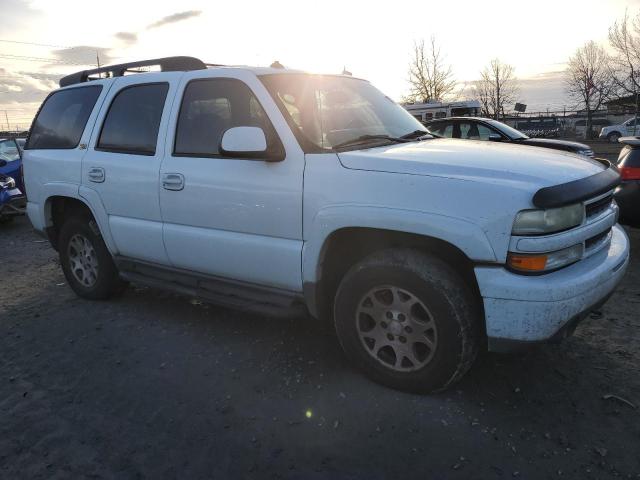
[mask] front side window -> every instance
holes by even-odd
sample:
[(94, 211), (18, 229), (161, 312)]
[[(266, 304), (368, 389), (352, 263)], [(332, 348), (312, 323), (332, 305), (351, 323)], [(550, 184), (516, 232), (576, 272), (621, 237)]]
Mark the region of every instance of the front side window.
[(442, 123), (436, 125), (432, 127), (428, 127), (429, 131), (441, 137), (449, 138), (453, 138), (453, 125), (450, 123)]
[(96, 149), (119, 153), (150, 155), (155, 154), (159, 128), (169, 86), (165, 83), (137, 85), (123, 88), (113, 99), (105, 118)]
[(94, 85), (60, 90), (52, 94), (46, 99), (37, 116), (32, 127), (25, 149), (73, 149), (77, 147), (89, 117), (102, 90), (102, 86)]
[[(346, 77), (303, 74), (276, 74), (260, 76), (261, 80), (280, 109), (305, 151), (321, 151), (332, 150), (357, 139), (368, 136), (377, 136), (400, 137), (425, 128), (412, 115), (366, 81)], [(350, 148), (362, 148), (362, 144), (350, 145)]]
[(485, 140), (489, 140), (489, 136), (496, 133), (491, 130), (482, 124), (471, 122), (461, 122), (459, 127), (460, 129), (460, 138), (464, 139)]
[(191, 81), (185, 89), (178, 119), (174, 149), (174, 154), (178, 156), (196, 156), (213, 157), (221, 155), (219, 149), (222, 137), (225, 131), (231, 128), (244, 126), (259, 127), (264, 131), (267, 141), (267, 151), (279, 151), (282, 147), (272, 126), (264, 110), (255, 96), (246, 84), (236, 79), (216, 78)]

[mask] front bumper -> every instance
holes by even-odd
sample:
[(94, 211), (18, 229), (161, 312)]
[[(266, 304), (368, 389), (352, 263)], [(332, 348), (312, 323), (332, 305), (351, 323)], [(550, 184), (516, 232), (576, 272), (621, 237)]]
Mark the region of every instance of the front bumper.
[(476, 266), (475, 271), (484, 306), (489, 350), (496, 351), (508, 350), (517, 345), (550, 341), (569, 333), (578, 321), (585, 317), (608, 298), (623, 277), (629, 262), (629, 239), (619, 224), (612, 228), (611, 242), (609, 247), (575, 264), (555, 272), (538, 276), (530, 276), (515, 274), (501, 267)]
[(26, 197), (16, 188), (3, 192), (0, 196), (0, 216), (11, 216), (24, 215), (26, 208)]

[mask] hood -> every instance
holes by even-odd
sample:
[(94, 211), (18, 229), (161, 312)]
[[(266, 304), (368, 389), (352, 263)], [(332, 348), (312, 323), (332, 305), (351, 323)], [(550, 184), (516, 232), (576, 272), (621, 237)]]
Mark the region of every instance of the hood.
[(345, 168), (362, 170), (442, 177), (489, 183), (517, 184), (522, 188), (541, 188), (580, 179), (601, 172), (605, 167), (597, 161), (572, 153), (542, 148), (482, 141), (447, 139), (432, 139), (422, 141), (339, 153), (339, 160)]
[(565, 149), (574, 151), (585, 150), (591, 150), (591, 147), (585, 144), (577, 142), (563, 140), (540, 138), (529, 138), (521, 141), (517, 141), (518, 144), (526, 145), (539, 146), (547, 146), (551, 148)]

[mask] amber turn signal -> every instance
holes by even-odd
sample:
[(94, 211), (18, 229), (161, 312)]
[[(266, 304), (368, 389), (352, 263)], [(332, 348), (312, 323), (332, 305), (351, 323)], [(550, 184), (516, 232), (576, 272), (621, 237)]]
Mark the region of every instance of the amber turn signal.
[(547, 255), (526, 255), (511, 253), (509, 253), (507, 261), (508, 266), (516, 270), (531, 272), (541, 272), (545, 270), (547, 262)]

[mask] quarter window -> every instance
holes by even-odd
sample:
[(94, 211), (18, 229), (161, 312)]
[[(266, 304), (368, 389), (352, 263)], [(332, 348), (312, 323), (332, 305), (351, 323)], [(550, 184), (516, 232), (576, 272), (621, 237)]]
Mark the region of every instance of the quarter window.
[(145, 155), (155, 155), (159, 128), (169, 85), (165, 83), (139, 85), (123, 88), (114, 98), (104, 121), (96, 149), (120, 153), (125, 153)]
[(75, 149), (79, 143), (88, 119), (102, 90), (102, 86), (97, 85), (60, 90), (50, 95), (43, 104), (33, 124), (25, 149)]
[(280, 142), (261, 105), (247, 85), (237, 79), (216, 79), (194, 80), (188, 84), (185, 90), (179, 114), (174, 150), (174, 154), (188, 156), (218, 156), (220, 143), (224, 132), (230, 128), (242, 126), (253, 126), (262, 128), (267, 138), (268, 150), (282, 149)]

